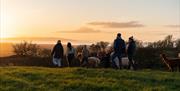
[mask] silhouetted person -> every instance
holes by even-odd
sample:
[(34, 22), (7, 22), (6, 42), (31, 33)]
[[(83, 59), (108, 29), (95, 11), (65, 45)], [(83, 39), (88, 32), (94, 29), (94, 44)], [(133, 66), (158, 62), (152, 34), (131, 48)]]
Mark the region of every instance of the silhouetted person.
[(72, 65), (73, 67), (72, 62), (75, 57), (75, 50), (72, 46), (70, 42), (68, 42), (67, 47), (67, 57), (70, 68)]
[(53, 57), (53, 64), (56, 66), (61, 67), (61, 61), (63, 58), (64, 50), (60, 40), (58, 40), (56, 45), (54, 47), (51, 54)]
[(114, 61), (115, 58), (118, 57), (119, 61), (120, 70), (122, 67), (122, 63), (121, 59), (122, 61), (122, 56), (125, 52), (126, 44), (125, 46), (125, 41), (121, 38), (121, 34), (119, 33), (118, 32), (117, 37), (114, 41), (114, 47), (113, 45), (114, 51), (114, 53), (112, 57), (112, 62), (113, 60), (112, 64), (114, 68), (118, 68)]
[(128, 69), (130, 69), (131, 65), (135, 71), (136, 70), (135, 63), (134, 65), (133, 59), (135, 52), (136, 48), (136, 44), (133, 38), (133, 36), (129, 38), (128, 46), (127, 51), (129, 62), (129, 64)]
[(83, 46), (82, 55), (82, 63), (81, 61), (82, 66), (88, 63), (89, 52), (86, 45)]

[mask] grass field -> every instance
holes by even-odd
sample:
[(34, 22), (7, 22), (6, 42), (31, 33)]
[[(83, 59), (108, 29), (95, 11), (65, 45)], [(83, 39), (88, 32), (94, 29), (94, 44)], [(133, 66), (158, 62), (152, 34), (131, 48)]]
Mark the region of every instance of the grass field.
[(32, 67), (0, 67), (0, 91), (180, 91), (180, 73), (176, 72), (172, 73), (168, 72), (156, 71), (148, 70), (134, 71), (124, 70), (102, 69), (98, 69), (76, 68), (54, 68)]

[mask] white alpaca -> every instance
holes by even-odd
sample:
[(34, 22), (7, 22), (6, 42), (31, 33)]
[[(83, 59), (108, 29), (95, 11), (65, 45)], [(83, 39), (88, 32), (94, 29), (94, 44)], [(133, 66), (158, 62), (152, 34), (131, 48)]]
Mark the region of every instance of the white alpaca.
[[(126, 68), (129, 64), (129, 60), (128, 57), (122, 57), (122, 61), (120, 62), (122, 62), (122, 66), (125, 67), (126, 65)], [(111, 58), (111, 60), (109, 61), (113, 62), (114, 61), (118, 68), (120, 68), (119, 61), (118, 57), (115, 57), (113, 61), (112, 58), (112, 57), (114, 53), (113, 51), (110, 56)], [(133, 61), (134, 63), (134, 60)], [(132, 67), (131, 66), (131, 68), (132, 68)]]
[[(100, 64), (100, 59), (96, 57), (88, 57), (88, 63), (90, 63), (90, 65), (94, 65), (94, 67), (98, 67), (98, 64)], [(91, 64), (91, 63), (95, 63), (96, 64)]]

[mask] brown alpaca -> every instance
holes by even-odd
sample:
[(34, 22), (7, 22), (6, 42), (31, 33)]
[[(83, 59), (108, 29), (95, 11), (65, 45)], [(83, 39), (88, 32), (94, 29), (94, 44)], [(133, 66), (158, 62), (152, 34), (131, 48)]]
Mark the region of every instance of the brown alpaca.
[(180, 70), (180, 58), (167, 58), (165, 54), (161, 54), (160, 57), (161, 55), (162, 60), (167, 66), (169, 70), (170, 71), (174, 71), (174, 68), (178, 68), (179, 66), (179, 72)]

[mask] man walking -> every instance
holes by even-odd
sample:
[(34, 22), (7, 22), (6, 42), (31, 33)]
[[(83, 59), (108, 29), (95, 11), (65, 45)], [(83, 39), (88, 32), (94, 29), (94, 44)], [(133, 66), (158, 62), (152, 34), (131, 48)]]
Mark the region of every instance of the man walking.
[(119, 61), (120, 70), (122, 67), (122, 61), (121, 63), (122, 56), (125, 52), (126, 47), (125, 42), (121, 37), (121, 34), (119, 33), (118, 32), (117, 37), (114, 41), (114, 53), (112, 57), (112, 59), (113, 63), (112, 61), (113, 68), (118, 68), (118, 67), (114, 61), (115, 58), (118, 57)]
[(61, 60), (63, 59), (64, 51), (63, 47), (61, 43), (61, 40), (58, 40), (56, 45), (54, 47), (51, 54), (53, 57), (53, 64), (56, 66), (61, 67)]

